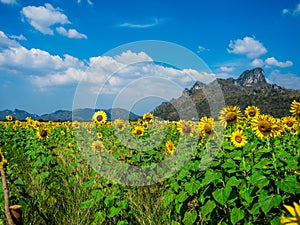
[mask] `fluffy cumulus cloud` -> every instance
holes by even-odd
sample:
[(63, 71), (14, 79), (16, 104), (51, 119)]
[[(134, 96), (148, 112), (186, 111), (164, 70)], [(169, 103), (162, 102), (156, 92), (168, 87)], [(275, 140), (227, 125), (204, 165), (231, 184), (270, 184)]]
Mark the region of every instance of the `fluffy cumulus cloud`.
[(20, 46), (20, 44), (16, 41), (8, 37), (4, 32), (0, 30), (0, 52), (3, 49), (8, 49), (6, 48)]
[(261, 59), (255, 59), (251, 62), (251, 66), (256, 67), (262, 67), (264, 65), (264, 61)]
[[(54, 34), (53, 27), (56, 25), (62, 25), (69, 24), (71, 23), (68, 18), (62, 11), (60, 8), (54, 8), (51, 4), (47, 3), (43, 5), (45, 6), (27, 6), (22, 9), (21, 13), (27, 22), (37, 30), (44, 34), (52, 35)], [(56, 31), (60, 34), (69, 38), (82, 38), (86, 39), (88, 37), (84, 34), (80, 33), (76, 30), (74, 29), (70, 29), (66, 30), (64, 27), (60, 26), (56, 28)]]
[(7, 4), (16, 4), (17, 3), (16, 0), (0, 0), (0, 3)]
[[(207, 83), (214, 79), (214, 74), (203, 72), (188, 68), (180, 70), (154, 63), (153, 59), (146, 52), (133, 52), (129, 50), (113, 56), (101, 56), (91, 57), (87, 60), (81, 60), (69, 55), (60, 56), (51, 54), (49, 52), (35, 48), (28, 49), (11, 39), (1, 31), (0, 33), (0, 43), (5, 43), (5, 47), (0, 52), (0, 70), (9, 73), (19, 74), (32, 82), (36, 86), (44, 90), (53, 86), (75, 84), (82, 82), (88, 86), (88, 91), (99, 90), (102, 84), (104, 93), (116, 93), (127, 85), (137, 80), (142, 80), (146, 77), (150, 77), (157, 80), (174, 83), (178, 84), (183, 89), (188, 84), (192, 84), (197, 80)], [(141, 86), (140, 90), (142, 93), (143, 89)], [(163, 90), (167, 92), (168, 88)]]
[(247, 37), (247, 36), (242, 39), (232, 40), (230, 41), (229, 46), (227, 50), (230, 53), (246, 55), (249, 58), (256, 58), (266, 53), (268, 51), (267, 50), (263, 45), (262, 43), (252, 37)]
[(221, 66), (220, 69), (221, 71), (227, 73), (235, 71), (234, 70), (234, 68), (233, 67)]
[(278, 61), (275, 57), (270, 57), (266, 59), (265, 62), (266, 66), (269, 67), (276, 66), (274, 67), (279, 67), (283, 68), (293, 66), (293, 62), (288, 60), (286, 62), (282, 62)]
[(43, 6), (27, 6), (23, 8), (21, 12), (22, 14), (31, 25), (37, 30), (44, 34), (48, 34), (52, 35), (53, 33), (51, 26), (55, 24), (65, 24), (70, 23), (67, 16), (66, 15), (62, 13), (61, 9), (57, 8), (54, 8), (51, 4), (47, 3)]
[(83, 39), (87, 39), (87, 36), (84, 34), (78, 32), (77, 30), (73, 29), (69, 29), (67, 30), (63, 27), (57, 27), (56, 30), (58, 33), (69, 38)]
[(270, 74), (268, 78), (268, 79), (271, 83), (275, 83), (281, 86), (292, 89), (300, 89), (300, 77), (295, 74), (291, 73), (282, 74), (279, 70), (273, 70)]
[(285, 9), (287, 8), (283, 9), (282, 13), (283, 15), (288, 14), (295, 16), (300, 14), (300, 2), (299, 5), (298, 3), (294, 9)]

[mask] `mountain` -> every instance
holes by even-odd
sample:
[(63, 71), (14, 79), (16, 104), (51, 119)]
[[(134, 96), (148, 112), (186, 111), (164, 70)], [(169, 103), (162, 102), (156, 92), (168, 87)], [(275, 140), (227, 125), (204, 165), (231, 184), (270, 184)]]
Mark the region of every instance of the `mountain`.
[[(34, 114), (29, 113), (23, 110), (15, 109), (14, 111), (10, 110), (6, 110), (0, 111), (0, 120), (5, 120), (6, 115), (12, 115), (14, 119), (19, 120), (26, 120), (27, 116), (35, 120), (46, 121), (72, 121), (73, 116), (73, 120), (82, 121), (90, 121), (92, 118), (95, 111), (101, 110), (103, 109), (96, 109), (86, 108), (84, 109), (76, 109), (72, 111), (66, 110), (58, 110), (52, 113), (40, 115)], [(113, 108), (115, 109), (102, 110), (106, 112), (108, 120), (120, 118), (121, 119), (128, 120), (135, 120), (139, 118), (140, 116), (128, 111), (124, 109), (117, 108)]]
[[(195, 105), (198, 114), (198, 118), (205, 116), (217, 115), (221, 108), (218, 108), (219, 104), (224, 101), (225, 105), (234, 105), (238, 106), (243, 110), (250, 105), (254, 105), (260, 108), (261, 113), (268, 114), (279, 117), (290, 115), (289, 111), (291, 102), (294, 100), (300, 101), (300, 91), (283, 88), (275, 84), (269, 84), (266, 79), (264, 70), (261, 68), (253, 68), (255, 69), (245, 71), (236, 79), (232, 78), (224, 79), (218, 78), (207, 85), (199, 81), (198, 81), (189, 89), (186, 88), (178, 99), (174, 99), (169, 102), (164, 102), (153, 111), (154, 115), (163, 119), (170, 120), (186, 119), (191, 119), (196, 114), (191, 112), (193, 110), (191, 104), (186, 104), (186, 99), (191, 99)], [(211, 110), (209, 102), (216, 107)], [(222, 94), (217, 92), (218, 88), (222, 90)]]

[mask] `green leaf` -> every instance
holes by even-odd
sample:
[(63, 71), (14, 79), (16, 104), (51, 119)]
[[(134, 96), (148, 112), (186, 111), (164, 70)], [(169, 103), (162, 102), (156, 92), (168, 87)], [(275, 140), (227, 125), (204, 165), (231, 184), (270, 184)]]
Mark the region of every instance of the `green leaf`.
[(259, 202), (260, 207), (265, 214), (267, 214), (273, 207), (277, 207), (281, 202), (282, 199), (280, 195), (270, 196), (267, 195), (267, 191), (263, 192), (262, 192), (258, 199), (258, 204)]
[(128, 225), (129, 224), (127, 220), (121, 220), (123, 221), (118, 221), (117, 225)]
[(236, 168), (236, 166), (235, 161), (230, 158), (228, 159), (223, 163), (221, 167), (225, 169), (232, 168)]
[(128, 206), (128, 201), (126, 200), (121, 200), (123, 201), (119, 201), (117, 204), (120, 208), (124, 209), (128, 209), (129, 205)]
[(251, 214), (255, 215), (259, 213), (260, 212), (260, 208), (259, 203), (255, 203), (249, 211)]
[(121, 210), (120, 208), (116, 208), (115, 206), (112, 206), (110, 209), (108, 217), (111, 218), (117, 215), (118, 215)]
[(209, 200), (205, 205), (201, 207), (201, 211), (204, 217), (213, 211), (216, 206), (215, 202), (213, 200)]
[(185, 190), (190, 194), (188, 195), (192, 195), (196, 193), (197, 193), (201, 186), (201, 185), (200, 181), (196, 180), (194, 181), (193, 181), (185, 183)]
[(95, 202), (99, 202), (105, 195), (105, 192), (101, 190), (97, 189), (93, 190), (92, 191), (92, 195), (94, 199)]
[(255, 171), (252, 175), (249, 180), (249, 183), (256, 186), (260, 188), (267, 186), (269, 184), (269, 180), (260, 172), (259, 171)]
[(104, 203), (105, 205), (111, 207), (113, 205), (114, 201), (114, 199), (117, 197), (115, 195), (111, 194), (112, 195), (109, 195), (105, 198)]
[(183, 191), (181, 192), (177, 195), (176, 200), (179, 202), (183, 202), (188, 198), (188, 194), (187, 196), (186, 192)]
[(22, 179), (20, 177), (18, 178), (14, 181), (15, 186), (16, 185), (25, 185)]
[(216, 172), (210, 169), (208, 169), (205, 174), (205, 176), (201, 183), (202, 187), (207, 185), (214, 181), (220, 179), (218, 178), (222, 177), (222, 174), (220, 172)]
[(196, 221), (197, 215), (196, 211), (191, 211), (193, 212), (186, 212), (185, 214), (182, 223), (183, 221), (183, 224), (187, 225), (191, 225)]
[(230, 215), (230, 219), (233, 225), (235, 224), (244, 218), (244, 210), (237, 208), (233, 208), (233, 210), (232, 210)]
[(172, 219), (171, 225), (180, 225), (180, 223), (173, 220)]
[(165, 207), (169, 206), (171, 202), (173, 202), (176, 196), (171, 190), (167, 192), (164, 199), (164, 205)]
[(238, 187), (238, 185), (242, 182), (239, 180), (234, 176), (233, 176), (227, 181), (226, 185), (229, 186), (233, 186)]
[(276, 181), (275, 183), (277, 187), (285, 192), (292, 194), (295, 194), (296, 188), (298, 182), (297, 181), (296, 176), (287, 176), (287, 177), (280, 181)]
[(240, 189), (239, 193), (241, 197), (242, 198), (248, 202), (246, 203), (251, 203), (253, 199), (253, 197), (251, 197), (252, 192), (254, 188), (252, 185), (251, 187), (247, 189), (247, 188)]
[(94, 183), (94, 178), (91, 179), (85, 183), (83, 187), (86, 188), (91, 187)]
[(104, 223), (106, 220), (106, 212), (104, 211), (99, 211), (95, 213), (95, 217), (94, 220), (91, 225), (96, 225)]
[(221, 204), (222, 205), (224, 205), (227, 201), (229, 197), (232, 190), (233, 189), (229, 186), (225, 186), (227, 187), (221, 189), (215, 190), (212, 194), (215, 200)]
[(80, 209), (88, 209), (93, 207), (95, 203), (93, 199), (92, 199), (82, 202), (80, 207), (82, 208)]
[(181, 202), (180, 204), (176, 204), (175, 207), (176, 212), (179, 214), (180, 214), (180, 211), (183, 204)]
[(281, 225), (280, 218), (281, 217), (276, 217), (272, 219), (271, 224), (272, 225)]

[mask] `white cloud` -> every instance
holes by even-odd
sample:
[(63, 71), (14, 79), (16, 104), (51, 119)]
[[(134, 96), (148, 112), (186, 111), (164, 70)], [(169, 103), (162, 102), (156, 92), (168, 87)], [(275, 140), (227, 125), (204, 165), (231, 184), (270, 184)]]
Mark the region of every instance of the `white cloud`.
[[(93, 5), (94, 4), (91, 0), (87, 0), (87, 2), (89, 5)], [(80, 2), (81, 4), (81, 0), (77, 0), (78, 5)]]
[(87, 39), (87, 36), (84, 34), (78, 32), (77, 30), (73, 29), (66, 30), (65, 28), (61, 27), (57, 27), (56, 30), (58, 33), (69, 38), (82, 39)]
[(146, 23), (142, 24), (127, 22), (120, 24), (120, 27), (137, 28), (146, 28), (153, 27), (158, 25), (163, 21), (162, 19), (154, 18), (153, 17), (153, 21), (150, 23)]
[(255, 59), (251, 62), (251, 66), (256, 67), (261, 67), (265, 64), (264, 63), (262, 59)]
[[(37, 30), (44, 34), (53, 35), (54, 33), (53, 28), (54, 30), (55, 25), (62, 25), (69, 24), (71, 23), (68, 18), (62, 11), (60, 8), (54, 8), (51, 4), (47, 3), (43, 6), (28, 6), (23, 8), (21, 12), (22, 14), (30, 24), (31, 25)], [(65, 36), (69, 38), (83, 39), (87, 39), (86, 35), (79, 32), (75, 29), (65, 29), (64, 27), (60, 26), (56, 27), (56, 31), (61, 35)]]
[(293, 9), (283, 9), (282, 13), (283, 15), (288, 14), (295, 16), (299, 14), (300, 12), (300, 3)]
[(9, 35), (10, 38), (15, 39), (21, 41), (26, 41), (27, 39), (24, 35), (20, 34), (22, 35)]
[(69, 24), (70, 22), (65, 14), (63, 14), (59, 8), (54, 8), (51, 4), (47, 3), (46, 2), (45, 6), (27, 6), (23, 8), (21, 12), (22, 14), (31, 25), (37, 30), (44, 34), (48, 34), (53, 35), (53, 31), (51, 28), (52, 25), (57, 24)]
[[(87, 60), (81, 60), (69, 55), (60, 56), (51, 54), (48, 52), (37, 48), (28, 49), (21, 45), (17, 42), (8, 38), (3, 32), (0, 32), (0, 37), (7, 42), (11, 42), (11, 46), (7, 43), (5, 49), (0, 50), (0, 70), (9, 74), (17, 74), (29, 80), (37, 87), (41, 90), (46, 90), (51, 87), (82, 83), (86, 85), (88, 93), (96, 93), (100, 90), (104, 93), (115, 94), (132, 83), (139, 80), (143, 81), (147, 77), (151, 78), (154, 83), (159, 83), (162, 79), (166, 83), (172, 83), (177, 85), (181, 91), (186, 87), (193, 84), (197, 80), (207, 83), (214, 79), (214, 74), (209, 73), (188, 68), (182, 70), (171, 67), (167, 67), (159, 64), (155, 64), (152, 58), (146, 52), (133, 52), (129, 50), (113, 56), (101, 56), (91, 57)], [(160, 92), (171, 93), (171, 90), (161, 88)], [(137, 92), (144, 92), (143, 86), (139, 86)], [(151, 88), (157, 88), (152, 85)]]
[(16, 41), (9, 38), (4, 32), (0, 30), (0, 50), (9, 48), (10, 47), (16, 47), (21, 45)]
[(293, 62), (288, 60), (285, 62), (279, 62), (276, 58), (272, 57), (270, 57), (265, 60), (266, 66), (270, 67), (273, 66), (284, 68), (285, 67), (289, 67), (293, 65)]
[(246, 56), (250, 58), (255, 58), (260, 56), (266, 53), (268, 51), (267, 50), (263, 45), (262, 43), (258, 41), (251, 37), (247, 37), (247, 36), (242, 39), (238, 39), (233, 41), (231, 40), (229, 44), (229, 48), (226, 50), (230, 53), (247, 55)]
[(234, 71), (234, 68), (233, 67), (221, 66), (220, 69), (222, 72), (227, 72), (225, 73), (232, 72)]
[(0, 0), (1, 3), (6, 4), (16, 4), (17, 3), (16, 0)]
[(273, 70), (270, 74), (268, 78), (272, 83), (275, 83), (280, 86), (292, 89), (300, 89), (300, 77), (295, 74), (291, 73), (283, 74), (281, 74), (279, 70)]

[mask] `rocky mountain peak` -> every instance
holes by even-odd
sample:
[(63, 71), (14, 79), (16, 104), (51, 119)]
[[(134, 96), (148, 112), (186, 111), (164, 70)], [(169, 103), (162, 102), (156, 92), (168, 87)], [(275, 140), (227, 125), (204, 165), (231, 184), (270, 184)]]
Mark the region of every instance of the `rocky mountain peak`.
[(244, 87), (250, 87), (254, 86), (267, 84), (267, 82), (265, 78), (265, 74), (263, 69), (261, 68), (255, 68), (251, 70), (247, 70), (242, 73), (238, 79), (236, 79), (234, 83), (239, 86)]

